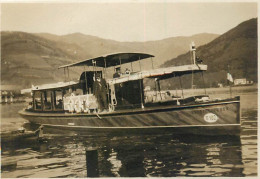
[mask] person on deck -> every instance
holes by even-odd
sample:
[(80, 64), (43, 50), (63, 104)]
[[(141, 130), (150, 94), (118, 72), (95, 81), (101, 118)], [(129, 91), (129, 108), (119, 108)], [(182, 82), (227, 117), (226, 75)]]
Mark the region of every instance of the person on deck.
[(101, 74), (97, 73), (96, 76), (96, 78), (93, 85), (93, 94), (96, 96), (98, 104), (100, 111), (104, 111), (104, 110), (108, 109), (107, 96), (107, 87), (105, 79), (101, 78)]
[(130, 75), (130, 70), (127, 68), (126, 67), (125, 73), (126, 75)]
[(116, 71), (113, 75), (113, 78), (117, 78), (121, 76), (121, 69), (122, 68), (118, 67), (117, 66)]

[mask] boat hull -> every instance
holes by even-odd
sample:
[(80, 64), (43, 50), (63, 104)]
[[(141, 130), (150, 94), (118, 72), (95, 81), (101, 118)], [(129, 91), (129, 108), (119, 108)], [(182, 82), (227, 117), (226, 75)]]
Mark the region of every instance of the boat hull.
[(52, 113), (40, 113), (25, 111), (21, 111), (20, 114), (26, 119), (33, 123), (43, 125), (49, 128), (85, 132), (94, 134), (103, 133), (124, 132), (128, 133), (129, 132), (142, 133), (160, 131), (169, 131), (172, 133), (188, 134), (211, 135), (240, 135), (240, 103), (239, 98), (235, 98), (232, 100), (210, 102), (202, 104), (198, 104), (178, 106), (164, 106), (150, 107), (142, 109), (129, 110), (125, 110), (109, 113), (92, 114)]

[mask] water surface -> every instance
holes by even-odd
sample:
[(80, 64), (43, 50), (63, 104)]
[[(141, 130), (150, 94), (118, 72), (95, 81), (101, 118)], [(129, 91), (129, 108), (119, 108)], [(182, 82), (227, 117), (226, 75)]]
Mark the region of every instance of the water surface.
[[(169, 133), (157, 133), (150, 135), (124, 135), (96, 137), (94, 136), (83, 136), (49, 135), (46, 140), (40, 142), (32, 138), (15, 141), (2, 142), (2, 177), (5, 178), (9, 177), (13, 178), (22, 177), (36, 178), (45, 177), (85, 177), (93, 171), (87, 171), (87, 163), (86, 154), (93, 150), (97, 152), (97, 161), (98, 176), (103, 177), (147, 177), (202, 176), (227, 176), (231, 177), (244, 176), (257, 176), (257, 92), (241, 93), (242, 125), (241, 136), (235, 137), (222, 136), (218, 137), (193, 136), (189, 135), (176, 136)], [(26, 105), (21, 103), (19, 104), (5, 105), (1, 105), (2, 112), (1, 131), (3, 132), (15, 130), (21, 126), (26, 121), (18, 116), (17, 111)], [(89, 162), (95, 163), (94, 159), (89, 159)], [(227, 96), (223, 94), (222, 97)]]

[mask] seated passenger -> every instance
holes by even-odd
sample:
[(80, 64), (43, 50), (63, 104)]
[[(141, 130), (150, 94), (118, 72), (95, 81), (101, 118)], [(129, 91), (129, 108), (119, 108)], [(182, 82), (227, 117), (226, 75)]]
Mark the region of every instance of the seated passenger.
[(121, 76), (121, 69), (122, 68), (118, 67), (117, 66), (116, 71), (113, 75), (113, 78), (117, 78)]
[(128, 75), (130, 74), (130, 70), (127, 68), (126, 67), (125, 74), (129, 74)]

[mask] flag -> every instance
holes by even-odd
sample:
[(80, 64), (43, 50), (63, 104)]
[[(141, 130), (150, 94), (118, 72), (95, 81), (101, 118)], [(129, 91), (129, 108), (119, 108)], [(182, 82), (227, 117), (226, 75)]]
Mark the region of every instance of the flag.
[(233, 79), (231, 74), (229, 73), (227, 73), (227, 80), (230, 80), (228, 81), (233, 82)]

